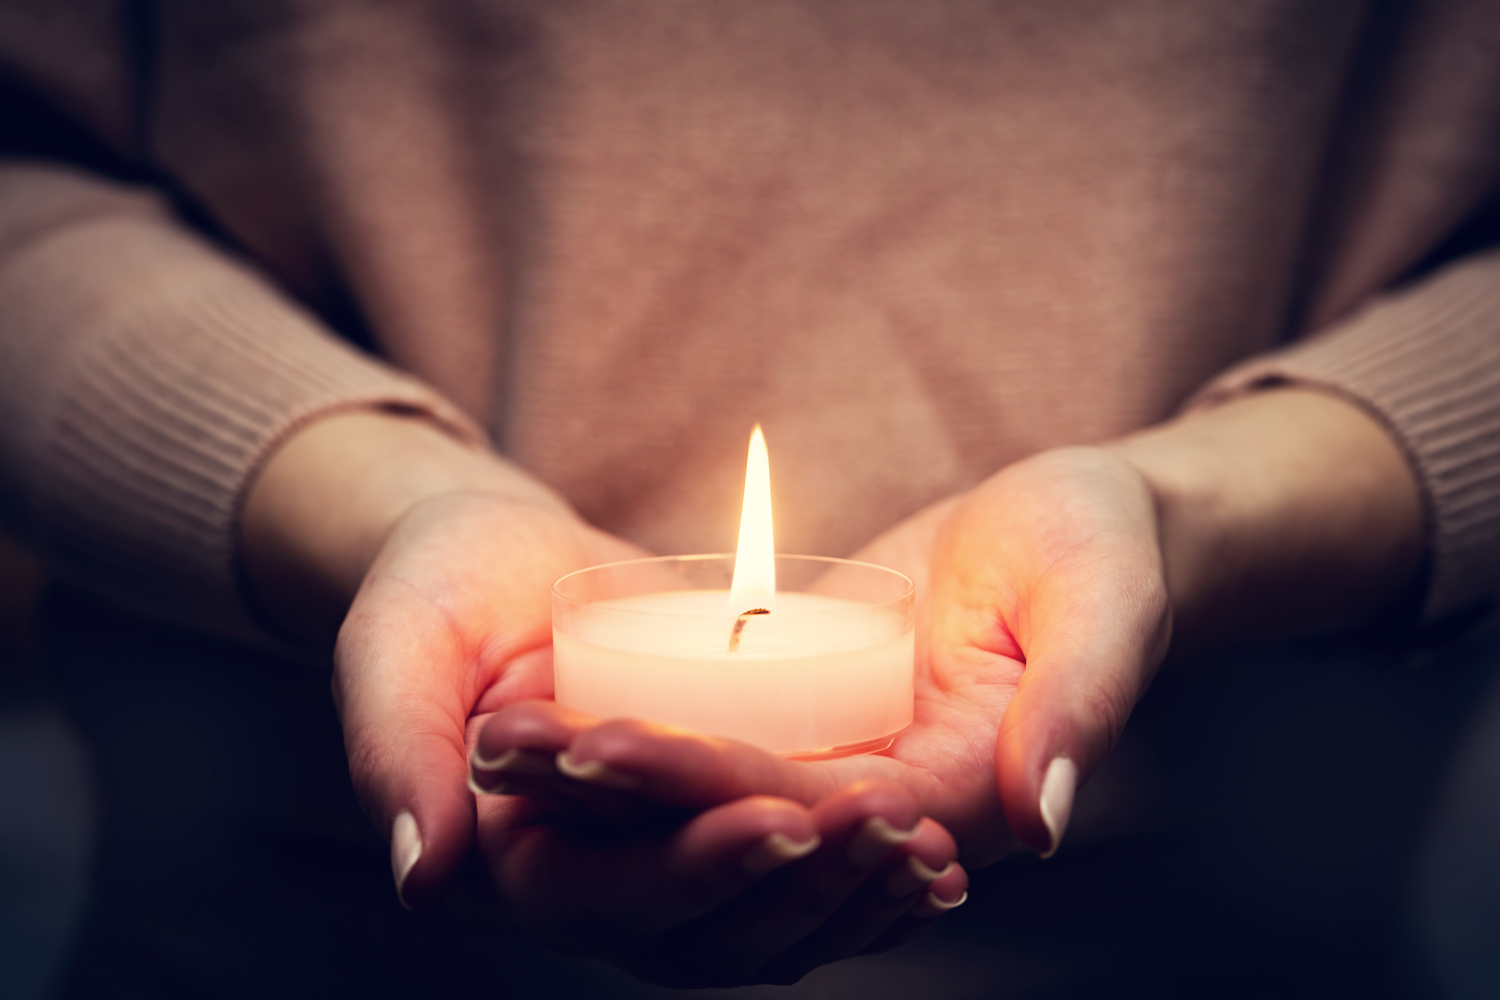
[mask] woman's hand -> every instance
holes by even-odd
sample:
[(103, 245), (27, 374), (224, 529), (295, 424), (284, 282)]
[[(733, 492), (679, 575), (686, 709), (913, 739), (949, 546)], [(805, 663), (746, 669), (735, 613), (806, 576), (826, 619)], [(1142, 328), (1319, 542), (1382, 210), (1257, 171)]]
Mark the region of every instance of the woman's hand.
[(338, 635), (333, 685), (355, 789), (376, 826), (391, 833), (393, 868), (401, 898), (412, 905), (436, 901), (472, 847), (476, 818), (474, 797), (467, 787), (467, 728), (471, 718), (520, 699), (552, 696), (550, 583), (572, 569), (641, 554), (626, 544), (548, 508), (482, 493), (451, 493), (419, 502), (398, 520), (362, 582)]
[(921, 809), (957, 835), (965, 863), (985, 863), (1018, 840), (1046, 854), (1055, 849), (1067, 825), (1076, 788), (1107, 754), (1174, 637), (1186, 648), (1229, 638), (1356, 626), (1396, 602), (1415, 576), (1422, 540), (1420, 497), (1402, 454), (1378, 423), (1353, 405), (1314, 392), (1280, 390), (1254, 395), (1103, 447), (1057, 450), (1016, 463), (969, 492), (922, 512), (873, 543), (860, 556), (904, 570), (918, 581), (920, 610), (916, 722), (883, 754), (812, 763), (788, 762), (746, 746), (628, 721), (579, 720), (542, 701), (516, 705), (495, 716), (480, 739), (489, 752), (565, 753), (575, 775), (556, 781), (560, 788), (601, 773), (630, 784), (636, 798), (663, 806), (701, 810), (750, 794), (768, 794), (812, 804), (851, 782), (872, 779), (898, 784), (913, 793)]
[(392, 862), (398, 889), (409, 903), (430, 902), (440, 893), (472, 846), (476, 807), (466, 784), (466, 727), (472, 714), (516, 700), (551, 696), (549, 584), (572, 569), (644, 553), (581, 522), (556, 495), (489, 451), (464, 445), (422, 421), (365, 411), (325, 417), (296, 434), (273, 454), (248, 494), (242, 525), (241, 555), (254, 595), (266, 613), (288, 633), (326, 641), (337, 628), (333, 690), (342, 721), (354, 787), (371, 819), (392, 839)]

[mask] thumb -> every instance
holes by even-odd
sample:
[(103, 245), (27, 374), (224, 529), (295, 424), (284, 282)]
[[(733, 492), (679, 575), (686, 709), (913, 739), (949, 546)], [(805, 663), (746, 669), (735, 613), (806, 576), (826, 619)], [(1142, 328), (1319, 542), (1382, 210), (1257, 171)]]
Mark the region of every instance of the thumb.
[(411, 908), (435, 904), (471, 847), (476, 822), (474, 798), (468, 787), (463, 728), (468, 709), (461, 689), (465, 651), (459, 638), (436, 608), (415, 597), (399, 580), (377, 580), (362, 590), (341, 629), (335, 659), (334, 692), (340, 711), (353, 786), (366, 812), (390, 842), (393, 879), (402, 902)]
[(1075, 574), (1061, 573), (1031, 607), (1025, 667), (1015, 695), (1002, 718), (996, 746), (996, 776), (1002, 806), (1015, 836), (1047, 857), (1058, 848), (1070, 820), (1076, 789), (1103, 761), (1117, 741), (1134, 706), (1165, 653), (1172, 625), (1166, 588), (1154, 560), (1136, 571), (1104, 561)]

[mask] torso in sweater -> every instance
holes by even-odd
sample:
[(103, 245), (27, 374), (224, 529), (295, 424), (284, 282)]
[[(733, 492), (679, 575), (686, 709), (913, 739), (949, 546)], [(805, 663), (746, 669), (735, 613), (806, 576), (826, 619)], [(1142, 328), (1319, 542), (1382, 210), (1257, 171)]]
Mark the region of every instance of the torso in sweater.
[(1467, 57), (1496, 20), (1493, 4), (1454, 3), (1374, 10), (1358, 3), (1133, 4), (928, 2), (607, 3), (223, 3), (163, 8), (142, 121), (130, 122), (38, 45), (32, 75), (75, 97), (108, 134), (146, 136), (144, 150), (277, 277), (317, 305), (351, 297), (380, 352), (432, 382), (488, 425), (501, 448), (565, 493), (591, 521), (664, 552), (731, 548), (746, 435), (761, 420), (770, 438), (781, 549), (844, 554), (907, 513), (1039, 448), (1106, 438), (1166, 417), (1217, 370), (1340, 314), (1411, 267), (1470, 213), (1495, 181), (1499, 67)]

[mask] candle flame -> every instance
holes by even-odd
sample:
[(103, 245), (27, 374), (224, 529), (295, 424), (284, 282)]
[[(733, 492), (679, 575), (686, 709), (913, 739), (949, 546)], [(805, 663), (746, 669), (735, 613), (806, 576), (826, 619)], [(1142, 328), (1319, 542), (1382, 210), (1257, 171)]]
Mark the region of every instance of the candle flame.
[(730, 613), (736, 615), (748, 608), (774, 609), (775, 583), (775, 558), (772, 521), (768, 451), (761, 428), (757, 423), (750, 439), (742, 514), (730, 598)]

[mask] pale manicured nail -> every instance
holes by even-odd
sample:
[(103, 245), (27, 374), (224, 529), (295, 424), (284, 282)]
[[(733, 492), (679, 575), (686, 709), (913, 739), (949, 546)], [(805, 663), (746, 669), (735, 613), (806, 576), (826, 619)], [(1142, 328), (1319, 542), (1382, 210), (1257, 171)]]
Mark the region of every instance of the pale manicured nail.
[(475, 779), (472, 769), (467, 778), (468, 787), (475, 795), (514, 795), (523, 793), (515, 785), (503, 781), (487, 787), (480, 786)]
[(941, 871), (935, 871), (915, 856), (908, 855), (905, 861), (886, 879), (885, 888), (890, 897), (904, 898), (926, 887), (952, 869), (952, 862)]
[(821, 845), (821, 838), (815, 834), (807, 841), (796, 841), (781, 832), (773, 832), (765, 837), (746, 854), (741, 864), (752, 875), (761, 876), (787, 865), (815, 851)]
[(514, 775), (543, 776), (550, 775), (556, 772), (553, 757), (549, 754), (512, 747), (493, 760), (485, 759), (476, 751), (471, 761), (471, 769), (490, 773), (501, 772)]
[(1040, 856), (1050, 858), (1058, 849), (1070, 818), (1077, 782), (1078, 773), (1076, 765), (1068, 757), (1056, 757), (1049, 764), (1043, 781), (1039, 804), (1041, 817), (1050, 834), (1050, 847)]
[(883, 817), (868, 818), (847, 845), (847, 859), (854, 867), (863, 869), (872, 867), (887, 856), (891, 850), (915, 837), (918, 831), (917, 825), (907, 831), (898, 831)]
[(945, 901), (930, 892), (915, 906), (909, 912), (909, 916), (918, 919), (932, 919), (960, 906), (966, 902), (969, 894), (966, 890), (958, 899), (951, 901)]
[(566, 751), (561, 751), (556, 758), (556, 767), (561, 773), (576, 780), (605, 787), (623, 790), (634, 790), (640, 787), (640, 781), (636, 777), (614, 769), (599, 761), (573, 762)]
[(391, 863), (397, 891), (403, 905), (407, 905), (402, 892), (404, 884), (410, 872), (421, 856), (422, 844), (419, 829), (412, 813), (404, 809), (397, 816), (392, 824), (391, 837)]

